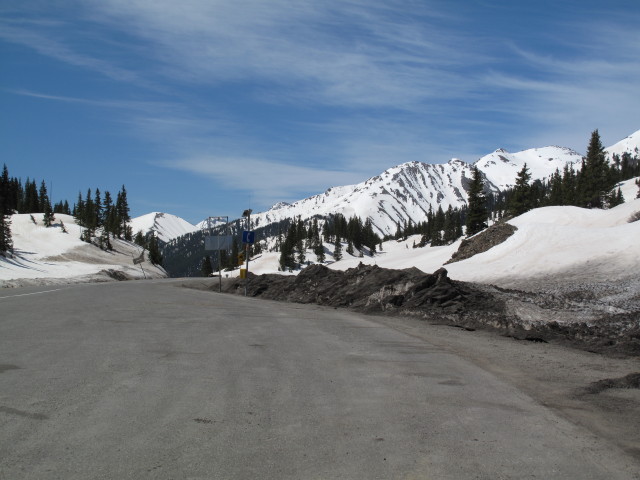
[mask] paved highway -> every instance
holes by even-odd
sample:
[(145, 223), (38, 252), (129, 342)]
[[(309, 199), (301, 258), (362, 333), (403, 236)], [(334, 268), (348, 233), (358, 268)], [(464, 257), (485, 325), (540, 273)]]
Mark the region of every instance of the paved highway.
[(278, 303), (182, 288), (174, 281), (141, 281), (130, 282), (0, 290), (0, 479), (180, 479), (457, 479), (558, 478), (597, 479), (638, 478), (629, 468), (623, 454), (561, 418), (509, 384), (440, 346), (377, 323), (371, 318), (341, 310)]

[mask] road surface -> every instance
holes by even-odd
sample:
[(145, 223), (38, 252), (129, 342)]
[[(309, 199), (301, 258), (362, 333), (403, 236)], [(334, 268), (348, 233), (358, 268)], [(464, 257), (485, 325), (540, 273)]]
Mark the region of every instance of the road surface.
[(497, 376), (428, 339), (414, 337), (362, 315), (342, 310), (272, 302), (183, 288), (173, 280), (128, 282), (0, 290), (0, 479), (174, 479), (503, 479), (514, 478), (637, 479), (637, 463), (614, 446), (566, 420)]

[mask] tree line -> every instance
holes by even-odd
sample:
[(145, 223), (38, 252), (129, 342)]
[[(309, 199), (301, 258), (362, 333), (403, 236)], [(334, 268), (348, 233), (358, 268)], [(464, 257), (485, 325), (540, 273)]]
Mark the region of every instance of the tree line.
[(607, 158), (597, 129), (591, 135), (587, 153), (577, 170), (571, 165), (566, 165), (561, 173), (558, 169), (549, 179), (531, 181), (531, 175), (526, 163), (518, 173), (514, 187), (496, 195), (493, 212), (498, 218), (518, 216), (534, 208), (549, 206), (575, 206), (585, 208), (612, 208), (624, 202), (621, 190), (615, 186), (620, 182), (640, 175), (640, 162), (637, 155), (633, 156), (627, 152), (621, 155), (613, 155), (611, 164)]
[[(486, 192), (483, 174), (474, 166), (468, 192), (468, 205), (458, 209), (449, 208), (445, 213), (440, 206), (437, 212), (428, 211), (426, 221), (415, 224), (407, 223), (402, 226), (398, 225), (395, 235), (387, 238), (402, 239), (410, 235), (421, 234), (421, 240), (417, 246), (450, 244), (463, 235), (461, 226), (465, 224), (467, 237), (473, 235), (487, 227), (489, 219), (505, 219), (521, 215), (534, 208), (549, 206), (576, 206), (584, 208), (611, 208), (624, 202), (620, 188), (615, 188), (618, 183), (640, 175), (640, 161), (637, 154), (633, 156), (628, 152), (612, 156), (612, 162), (608, 161), (597, 129), (591, 135), (586, 156), (577, 169), (572, 165), (566, 165), (561, 173), (558, 169), (549, 179), (531, 181), (531, 174), (526, 162), (518, 174), (513, 187), (492, 195)], [(640, 183), (637, 197), (640, 198)]]

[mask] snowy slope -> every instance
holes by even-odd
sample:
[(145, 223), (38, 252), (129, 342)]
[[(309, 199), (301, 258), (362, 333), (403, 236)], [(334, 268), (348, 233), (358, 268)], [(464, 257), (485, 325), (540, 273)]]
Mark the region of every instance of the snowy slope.
[(347, 218), (356, 215), (363, 219), (370, 218), (378, 234), (382, 235), (394, 233), (398, 222), (402, 224), (408, 219), (415, 221), (423, 221), (430, 207), (435, 211), (441, 206), (445, 211), (449, 206), (460, 207), (466, 203), (466, 189), (471, 177), (471, 166), (454, 158), (446, 164), (428, 164), (420, 162), (409, 162), (389, 169), (379, 175), (359, 184), (332, 188), (321, 194), (290, 204), (280, 203), (269, 210), (252, 216), (252, 221), (255, 228), (285, 219), (300, 216), (305, 219), (318, 215), (324, 216), (341, 212)]
[[(32, 222), (30, 214), (16, 214), (11, 217), (12, 238), (14, 245), (14, 257), (7, 258), (0, 256), (0, 287), (30, 284), (59, 283), (75, 278), (79, 281), (88, 281), (107, 280), (108, 276), (99, 273), (105, 270), (121, 271), (129, 278), (144, 278), (140, 265), (133, 265), (132, 257), (140, 255), (140, 247), (117, 239), (111, 240), (114, 250), (107, 252), (80, 240), (81, 228), (75, 224), (75, 220), (72, 216), (56, 214), (53, 227), (47, 228), (43, 226), (43, 214), (33, 214), (36, 224)], [(167, 276), (163, 269), (156, 267), (145, 261), (142, 266), (147, 276), (158, 278)], [(67, 232), (63, 233), (63, 225)]]
[(134, 235), (140, 230), (144, 235), (151, 231), (156, 232), (158, 239), (167, 244), (171, 240), (182, 235), (198, 230), (198, 227), (177, 216), (171, 214), (158, 212), (153, 212), (130, 220), (130, 224)]
[(611, 159), (614, 154), (620, 156), (624, 153), (629, 153), (632, 157), (640, 154), (640, 129), (629, 136), (617, 143), (612, 146), (605, 149), (609, 159)]

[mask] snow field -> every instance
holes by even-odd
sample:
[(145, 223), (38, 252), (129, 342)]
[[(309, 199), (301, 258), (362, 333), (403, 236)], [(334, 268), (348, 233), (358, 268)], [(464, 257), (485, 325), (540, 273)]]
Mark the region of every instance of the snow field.
[[(145, 278), (139, 265), (133, 265), (133, 256), (139, 256), (141, 249), (137, 245), (117, 239), (111, 239), (114, 250), (107, 252), (80, 240), (81, 228), (70, 215), (56, 214), (53, 225), (47, 229), (43, 223), (43, 214), (31, 214), (36, 221), (34, 225), (30, 214), (16, 214), (11, 217), (11, 225), (14, 248), (14, 256), (7, 258), (0, 256), (0, 287), (14, 285), (16, 279), (38, 279), (43, 283), (51, 283), (52, 279), (69, 279), (75, 277), (96, 275), (103, 270), (118, 270), (133, 278)], [(163, 269), (156, 267), (145, 261), (142, 265), (147, 276), (160, 277), (167, 276)], [(61, 221), (68, 233), (63, 233)]]

